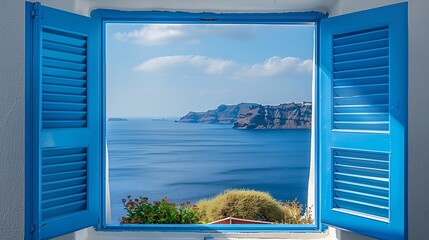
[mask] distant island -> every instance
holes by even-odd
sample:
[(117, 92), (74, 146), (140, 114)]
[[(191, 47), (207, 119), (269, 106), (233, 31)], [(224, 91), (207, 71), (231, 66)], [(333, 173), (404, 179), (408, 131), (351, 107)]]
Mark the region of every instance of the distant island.
[(108, 121), (128, 121), (128, 119), (124, 118), (109, 118)]
[(257, 104), (255, 103), (242, 103), (235, 105), (220, 105), (217, 109), (209, 110), (205, 112), (190, 112), (181, 118), (176, 122), (191, 123), (224, 124), (233, 124), (233, 128), (238, 129), (310, 129), (311, 127), (312, 106), (311, 102), (293, 103), (285, 103), (274, 106)]
[(169, 121), (169, 119), (165, 118), (152, 118), (152, 121)]

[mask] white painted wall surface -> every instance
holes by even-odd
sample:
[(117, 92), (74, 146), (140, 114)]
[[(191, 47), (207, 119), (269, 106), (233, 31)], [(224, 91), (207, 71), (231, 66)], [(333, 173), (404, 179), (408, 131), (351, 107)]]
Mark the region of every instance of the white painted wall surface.
[(24, 53), (24, 0), (1, 0), (0, 3), (0, 106), (0, 239), (23, 239), (24, 235), (24, 143)]
[[(25, 112), (24, 105), (24, 1), (16, 0), (0, 0), (0, 7), (0, 167), (0, 239), (23, 239), (24, 233), (24, 117)], [(429, 0), (409, 0), (409, 134), (409, 195), (409, 239), (426, 239), (429, 234), (429, 229), (426, 224), (429, 213), (429, 190), (427, 186), (429, 167), (429, 158), (427, 152), (429, 129), (429, 93), (429, 80), (426, 72), (429, 67), (427, 58), (429, 54), (429, 26), (427, 15), (429, 8)], [(144, 5), (139, 1), (141, 5), (148, 7), (158, 5), (157, 9), (169, 9), (173, 7), (178, 10), (196, 11), (196, 8), (210, 10), (215, 8), (219, 10), (242, 12), (251, 11), (250, 9), (268, 12), (273, 11), (281, 11), (280, 2), (286, 7), (287, 1), (265, 1), (261, 7), (262, 0), (240, 1), (242, 7), (225, 0), (217, 1), (198, 1), (198, 4), (190, 5), (185, 4), (196, 1), (174, 1), (176, 5), (168, 5), (172, 1), (163, 1), (147, 0)], [(400, 2), (396, 0), (352, 0), (326, 1), (319, 0), (319, 9), (328, 9), (332, 16)], [(77, 4), (73, 1), (63, 1), (43, 0), (46, 5), (80, 13), (86, 15), (95, 4), (101, 4), (101, 0), (85, 1), (81, 4)], [(102, 239), (91, 231), (83, 230), (60, 239)], [(343, 240), (364, 240), (368, 238), (351, 233), (339, 231), (332, 231), (330, 238), (334, 238), (336, 233), (338, 238)], [(109, 236), (103, 233), (103, 239), (125, 239), (115, 234)], [(123, 5), (125, 1), (109, 0), (105, 4), (113, 4), (117, 2)], [(269, 10), (269, 5), (276, 8)], [(135, 4), (137, 0), (130, 0)], [(178, 6), (179, 2), (184, 5)]]
[(428, 72), (429, 68), (429, 21), (428, 17), (429, 5), (429, 0), (410, 0), (409, 3), (409, 99), (409, 143), (408, 154), (409, 158), (408, 167), (408, 203), (409, 239), (429, 239), (429, 228), (427, 225), (429, 214), (429, 188), (428, 184), (429, 180), (429, 122), (429, 76)]
[(396, 3), (407, 2), (406, 0), (338, 0), (337, 2), (332, 5), (328, 11), (330, 16), (331, 17), (345, 14), (369, 9), (394, 4)]
[(198, 12), (233, 12), (237, 13), (250, 12), (285, 12), (294, 11), (298, 12), (311, 10), (325, 12), (338, 0), (233, 0), (235, 1), (227, 0), (165, 0), (161, 1), (157, 0), (127, 0), (123, 1), (119, 0), (70, 0), (66, 1), (50, 0), (39, 0), (42, 4), (88, 16), (91, 10), (101, 8), (108, 9), (131, 10), (160, 10), (175, 11)]

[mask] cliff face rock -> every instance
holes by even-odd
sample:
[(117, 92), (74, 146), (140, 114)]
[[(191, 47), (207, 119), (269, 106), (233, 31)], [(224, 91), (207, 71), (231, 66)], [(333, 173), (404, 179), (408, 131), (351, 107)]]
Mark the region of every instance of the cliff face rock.
[(311, 104), (305, 103), (288, 103), (286, 104), (282, 104), (275, 106), (265, 106), (259, 105), (246, 113), (239, 115), (237, 120), (234, 124), (234, 128), (241, 129), (307, 129), (311, 128), (311, 121), (312, 109)]
[(190, 112), (186, 115), (180, 118), (179, 122), (196, 123), (224, 124), (234, 124), (237, 120), (239, 115), (248, 112), (251, 107), (258, 106), (258, 104), (248, 103), (241, 103), (237, 105), (221, 105), (216, 109), (205, 112)]
[(311, 128), (311, 103), (288, 103), (275, 106), (263, 105), (252, 103), (241, 103), (237, 105), (221, 105), (216, 109), (205, 112), (190, 112), (179, 120), (179, 122), (196, 123), (225, 124), (234, 124), (234, 128), (239, 129), (306, 129)]

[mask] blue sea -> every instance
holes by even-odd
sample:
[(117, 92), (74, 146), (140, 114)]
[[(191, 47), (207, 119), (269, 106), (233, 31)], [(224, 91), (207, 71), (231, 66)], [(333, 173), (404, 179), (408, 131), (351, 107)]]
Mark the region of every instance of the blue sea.
[(306, 203), (310, 160), (310, 142), (311, 134), (310, 130), (236, 130), (230, 125), (191, 123), (181, 123), (170, 120), (155, 121), (151, 119), (130, 119), (126, 121), (109, 121), (107, 127), (107, 133), (109, 164), (112, 223), (117, 223), (125, 213), (121, 199), (130, 193), (133, 197), (146, 196), (151, 200), (159, 200), (165, 196), (171, 201), (178, 203), (186, 201), (196, 202), (200, 199), (210, 197), (229, 189), (251, 189), (269, 192), (275, 198), (282, 201), (291, 200), (298, 196), (300, 203)]

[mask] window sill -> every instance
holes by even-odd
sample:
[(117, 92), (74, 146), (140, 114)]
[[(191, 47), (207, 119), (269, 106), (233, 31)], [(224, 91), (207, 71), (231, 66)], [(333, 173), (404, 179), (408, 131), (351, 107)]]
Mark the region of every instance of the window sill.
[(150, 240), (154, 239), (173, 240), (181, 239), (192, 240), (200, 240), (204, 239), (211, 240), (223, 239), (240, 240), (256, 240), (263, 239), (267, 240), (270, 239), (274, 240), (281, 239), (287, 239), (302, 240), (306, 239), (317, 240), (325, 240), (329, 239), (329, 231), (327, 230), (322, 232), (318, 230), (298, 230), (301, 232), (288, 230), (285, 232), (261, 232), (234, 232), (230, 231), (226, 232), (215, 231), (209, 232), (188, 232), (190, 231), (183, 232), (175, 231), (177, 232), (155, 231), (141, 231), (142, 228), (137, 228), (133, 229), (128, 227), (118, 227), (114, 228), (110, 226), (100, 231), (96, 231), (93, 229), (88, 229), (86, 239), (96, 240), (107, 239), (111, 240), (122, 239), (145, 239)]

